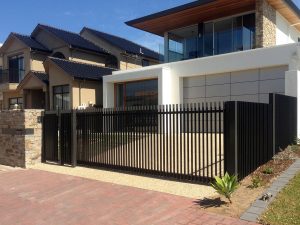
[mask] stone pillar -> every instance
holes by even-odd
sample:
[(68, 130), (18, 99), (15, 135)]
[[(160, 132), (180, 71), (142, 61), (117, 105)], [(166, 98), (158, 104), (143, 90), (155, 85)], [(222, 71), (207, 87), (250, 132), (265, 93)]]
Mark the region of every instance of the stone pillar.
[(42, 110), (13, 110), (9, 111), (4, 111), (0, 112), (0, 164), (8, 165), (9, 166), (23, 167), (25, 168), (36, 163), (41, 162), (42, 136), (42, 126), (41, 122)]
[(256, 46), (257, 48), (261, 48), (275, 46), (276, 44), (276, 10), (265, 0), (256, 0)]

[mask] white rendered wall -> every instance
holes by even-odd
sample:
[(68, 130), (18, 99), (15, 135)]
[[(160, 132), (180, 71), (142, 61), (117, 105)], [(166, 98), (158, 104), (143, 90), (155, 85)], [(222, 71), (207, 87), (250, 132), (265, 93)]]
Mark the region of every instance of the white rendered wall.
[(300, 47), (298, 43), (281, 45), (268, 48), (264, 48), (215, 56), (163, 64), (126, 71), (118, 71), (109, 76), (103, 77), (103, 100), (105, 108), (114, 106), (114, 83), (154, 78), (158, 79), (159, 104), (180, 104), (186, 102), (200, 102), (204, 100), (214, 101), (227, 100), (236, 100), (266, 102), (268, 101), (268, 93), (274, 92), (298, 97), (298, 134), (300, 138), (300, 76), (298, 70), (300, 70)]
[(285, 18), (281, 16), (281, 14), (277, 12), (276, 15), (276, 44), (279, 45), (285, 44), (294, 43), (298, 42), (298, 38), (300, 37), (300, 32), (292, 26), (291, 25)]

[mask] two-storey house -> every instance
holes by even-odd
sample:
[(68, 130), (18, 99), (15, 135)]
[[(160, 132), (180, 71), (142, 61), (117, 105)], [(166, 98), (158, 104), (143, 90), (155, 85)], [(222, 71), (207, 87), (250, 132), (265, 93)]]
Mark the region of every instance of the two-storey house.
[[(152, 64), (159, 63), (158, 54), (132, 42), (131, 45), (145, 54), (137, 54), (140, 52), (126, 52), (120, 49), (119, 44), (117, 50), (116, 43), (111, 42), (104, 44), (90, 41), (82, 35), (42, 24), (38, 24), (30, 36), (21, 35), (13, 33), (8, 37), (0, 51), (0, 53), (3, 57), (3, 65), (0, 75), (0, 93), (3, 93), (2, 104), (2, 109), (21, 108), (36, 108), (55, 109), (59, 108), (66, 109), (92, 105), (102, 107), (102, 77), (109, 74), (118, 69), (126, 69), (135, 68), (147, 65), (141, 63), (147, 60)], [(127, 58), (121, 58), (118, 56), (127, 54)], [(65, 69), (71, 67), (72, 69)]]
[[(300, 97), (299, 91), (300, 79), (300, 46), (298, 42), (300, 35), (300, 11), (291, 0), (199, 0), (127, 22), (128, 25), (160, 36), (164, 38), (164, 64), (126, 71), (116, 71), (111, 75), (104, 77), (103, 94), (104, 107), (117, 107), (151, 104), (176, 104), (233, 101), (244, 101), (268, 103), (269, 99), (269, 93), (278, 93)], [(298, 132), (300, 137), (300, 115), (299, 113)]]

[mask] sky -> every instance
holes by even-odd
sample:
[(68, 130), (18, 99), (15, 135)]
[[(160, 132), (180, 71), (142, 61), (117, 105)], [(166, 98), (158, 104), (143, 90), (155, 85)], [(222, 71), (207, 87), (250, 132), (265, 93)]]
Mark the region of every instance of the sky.
[[(90, 27), (102, 31), (121, 36), (155, 50), (159, 51), (159, 44), (162, 43), (162, 38), (128, 26), (124, 22), (166, 9), (194, 1), (195, 0), (53, 0), (49, 1), (33, 0), (19, 0), (17, 1), (7, 0), (1, 2), (1, 8), (6, 10), (1, 10), (0, 17), (1, 24), (0, 27), (0, 45), (4, 42), (10, 32), (15, 32), (23, 34), (30, 34), (36, 25), (40, 23), (53, 26), (75, 32), (79, 32), (84, 26)], [(300, 0), (293, 1), (300, 6)]]
[(162, 38), (128, 26), (124, 22), (166, 9), (194, 1), (192, 0), (107, 0), (53, 0), (49, 1), (29, 0), (24, 1), (22, 0), (15, 1), (7, 0), (1, 2), (1, 8), (6, 10), (1, 10), (0, 17), (1, 24), (0, 27), (0, 43), (4, 43), (10, 32), (15, 32), (23, 34), (30, 34), (38, 23), (54, 26), (63, 29), (75, 32), (79, 32), (84, 26), (90, 27), (102, 31), (121, 36), (155, 50), (159, 51), (159, 43), (162, 43)]

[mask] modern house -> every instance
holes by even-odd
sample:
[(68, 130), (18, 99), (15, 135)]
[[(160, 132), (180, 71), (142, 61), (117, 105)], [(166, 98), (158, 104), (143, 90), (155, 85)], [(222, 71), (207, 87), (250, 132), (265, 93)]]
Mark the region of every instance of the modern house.
[[(200, 0), (127, 22), (131, 26), (164, 37), (164, 64), (126, 71), (115, 71), (112, 75), (104, 77), (103, 96), (104, 107), (117, 107), (148, 104), (174, 104), (229, 101), (243, 101), (269, 103), (269, 93), (277, 93), (300, 97), (299, 87), (300, 81), (300, 46), (298, 42), (300, 35), (300, 11), (291, 0), (247, 0), (243, 1), (231, 0)], [(298, 132), (300, 137), (300, 116), (298, 122)]]
[[(91, 105), (102, 106), (102, 76), (110, 74), (113, 71), (119, 69), (128, 69), (138, 67), (143, 65), (155, 64), (159, 63), (158, 54), (132, 42), (128, 41), (134, 50), (131, 52), (120, 49), (116, 41), (103, 44), (105, 48), (101, 47), (102, 43), (95, 41), (95, 44), (77, 33), (70, 32), (46, 25), (38, 24), (30, 36), (11, 33), (0, 50), (1, 62), (3, 66), (0, 71), (0, 92), (3, 96), (1, 101), (1, 109), (8, 109), (16, 107), (30, 109), (35, 108), (42, 109), (75, 108), (82, 105), (86, 106)], [(66, 85), (69, 85), (69, 102), (65, 104), (61, 103), (60, 95), (52, 94)], [(79, 86), (81, 98), (74, 94), (77, 92), (76, 85)], [(89, 93), (85, 89), (91, 90), (94, 94)], [(89, 37), (89, 33), (82, 32)], [(74, 70), (66, 70), (67, 67), (72, 69)]]

